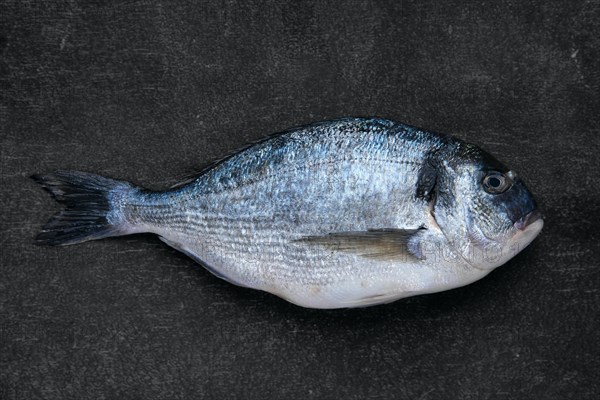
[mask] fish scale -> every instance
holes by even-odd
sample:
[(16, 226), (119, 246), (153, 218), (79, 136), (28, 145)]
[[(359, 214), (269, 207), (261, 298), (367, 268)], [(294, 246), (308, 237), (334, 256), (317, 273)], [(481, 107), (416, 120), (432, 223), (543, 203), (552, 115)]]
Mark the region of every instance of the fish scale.
[[(38, 242), (50, 244), (71, 244), (104, 237), (149, 232), (159, 235), (163, 241), (199, 262), (216, 275), (238, 285), (268, 291), (301, 306), (319, 308), (357, 307), (383, 303), (404, 297), (462, 286), (482, 277), (514, 255), (502, 254), (492, 261), (468, 258), (464, 255), (487, 248), (507, 251), (514, 244), (524, 247), (540, 232), (542, 224), (531, 195), (515, 174), (482, 150), (457, 139), (387, 120), (374, 118), (350, 118), (295, 128), (269, 137), (235, 153), (201, 171), (196, 177), (166, 191), (154, 192), (138, 188), (128, 183), (85, 173), (66, 171), (34, 177), (67, 207), (48, 223), (38, 237)], [(504, 186), (492, 188), (484, 185), (490, 182)]]
[[(385, 172), (400, 175), (415, 171), (420, 162), (403, 157), (382, 157), (381, 153), (374, 157), (366, 157), (373, 152), (373, 139), (365, 146), (362, 137), (357, 136), (336, 142), (342, 144), (341, 148), (352, 148), (352, 155), (343, 157), (336, 153), (331, 157), (314, 160), (323, 153), (328, 154), (331, 132), (327, 131), (320, 139), (325, 139), (323, 147), (311, 144), (311, 148), (316, 148), (318, 154), (310, 153), (302, 155), (308, 162), (298, 162), (305, 140), (278, 141), (279, 146), (291, 146), (286, 152), (295, 155), (291, 158), (297, 168), (286, 168), (284, 157), (278, 157), (279, 165), (268, 158), (274, 147), (271, 143), (268, 150), (256, 149), (256, 156), (246, 155), (253, 163), (243, 163), (244, 168), (255, 171), (261, 163), (268, 163), (268, 168), (262, 168), (260, 178), (226, 172), (217, 170), (212, 177), (209, 173), (186, 189), (194, 193), (181, 198), (201, 199), (204, 213), (217, 209), (216, 218), (204, 219), (202, 213), (190, 217), (194, 221), (183, 234), (176, 235), (156, 229), (157, 233), (179, 243), (185, 243), (186, 251), (192, 252), (198, 260), (210, 259), (203, 247), (208, 243), (220, 254), (234, 253), (232, 257), (224, 257), (211, 263), (234, 264), (228, 268), (226, 274), (237, 281), (251, 263), (243, 253), (252, 246), (262, 248), (259, 253), (249, 251), (251, 261), (268, 266), (269, 279), (253, 281), (250, 285), (262, 287), (276, 283), (282, 285), (291, 279), (315, 285), (329, 283), (333, 280), (343, 279), (345, 270), (350, 275), (357, 276), (356, 271), (343, 265), (353, 265), (355, 257), (325, 257), (326, 263), (318, 263), (324, 259), (323, 251), (309, 251), (290, 243), (297, 237), (318, 232), (324, 221), (330, 230), (368, 229), (367, 224), (393, 226), (398, 218), (408, 224), (414, 219), (415, 207), (391, 207), (387, 213), (376, 215), (369, 221), (356, 221), (358, 216), (348, 212), (345, 218), (339, 221), (339, 214), (329, 218), (337, 220), (337, 224), (322, 220), (329, 215), (329, 210), (339, 207), (339, 203), (356, 204), (364, 199), (357, 192), (377, 192), (369, 188), (369, 180), (360, 179), (367, 174), (371, 177), (379, 175), (384, 182)], [(305, 231), (297, 232), (287, 229), (275, 231), (269, 229), (276, 215), (283, 217), (293, 215), (297, 217), (294, 221), (279, 220), (290, 224), (301, 224)], [(321, 176), (329, 177), (330, 193), (345, 193), (345, 197), (330, 196), (319, 188), (314, 188), (314, 193), (306, 189), (308, 180), (321, 178)], [(262, 224), (252, 220), (254, 214), (244, 214), (263, 211), (267, 208), (284, 209), (278, 213), (264, 213), (268, 218)], [(305, 212), (284, 212), (300, 196), (304, 197)], [(252, 193), (266, 191), (260, 185), (278, 191), (278, 197), (272, 197), (265, 201)], [(240, 235), (240, 224), (230, 224), (229, 219), (242, 220), (246, 218), (251, 220), (247, 235)], [(388, 152), (394, 151), (396, 144), (380, 139), (375, 141)], [(361, 157), (369, 162), (369, 170), (364, 171), (364, 164), (353, 174), (352, 168)], [(416, 174), (411, 179), (396, 182), (401, 188), (415, 186)], [(350, 192), (344, 190), (348, 180), (354, 178), (360, 187)], [(215, 191), (210, 184), (218, 181), (220, 185)], [(381, 137), (390, 136), (383, 130), (377, 132)], [(301, 188), (301, 192), (295, 192), (294, 181)], [(227, 162), (235, 165), (240, 162), (233, 158)], [(411, 191), (404, 191), (407, 198), (413, 195)], [(212, 187), (207, 193), (202, 191), (205, 186)], [(342, 133), (347, 136), (353, 132), (347, 130)], [(378, 192), (384, 195), (394, 190)], [(275, 276), (281, 282), (272, 282)], [(188, 209), (186, 205), (182, 203), (181, 208)], [(272, 256), (280, 254), (279, 260)], [(306, 264), (312, 264), (307, 271)], [(223, 180), (224, 175), (231, 180)], [(222, 271), (227, 267), (219, 266)], [(272, 181), (276, 177), (279, 182)]]

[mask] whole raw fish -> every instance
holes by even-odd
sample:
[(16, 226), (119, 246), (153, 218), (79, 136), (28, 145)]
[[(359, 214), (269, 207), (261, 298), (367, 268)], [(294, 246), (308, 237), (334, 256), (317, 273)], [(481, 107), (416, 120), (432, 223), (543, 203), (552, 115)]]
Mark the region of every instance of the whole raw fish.
[(286, 131), (254, 144), (210, 166), (193, 179), (168, 190), (152, 192), (127, 183), (87, 173), (64, 171), (33, 177), (66, 207), (49, 221), (37, 238), (40, 243), (55, 245), (72, 244), (100, 238), (146, 232), (156, 233), (166, 243), (195, 259), (216, 275), (234, 284), (270, 292), (301, 306), (315, 308), (357, 307), (388, 302), (409, 296), (440, 291), (465, 285), (481, 278), (511, 258), (530, 243), (542, 229), (543, 223), (531, 194), (517, 175), (480, 148), (452, 137), (434, 133), (384, 119), (351, 118), (319, 123)]

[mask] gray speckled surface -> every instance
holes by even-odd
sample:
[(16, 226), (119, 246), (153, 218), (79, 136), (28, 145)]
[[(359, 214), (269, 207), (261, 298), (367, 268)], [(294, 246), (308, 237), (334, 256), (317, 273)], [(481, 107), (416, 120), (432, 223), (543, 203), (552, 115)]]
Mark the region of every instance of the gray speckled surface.
[[(503, 398), (590, 399), (598, 397), (600, 308), (599, 189), (594, 179), (599, 169), (600, 5), (597, 1), (481, 2), (472, 3), (427, 1), (272, 4), (260, 2), (181, 2), (139, 1), (92, 5), (88, 2), (4, 2), (0, 7), (0, 148), (1, 166), (0, 395), (1, 399), (222, 398)], [(545, 230), (531, 247), (481, 281), (461, 289), (408, 299), (375, 308), (335, 311), (305, 310), (261, 292), (238, 288), (219, 280), (150, 235), (111, 239), (65, 248), (33, 247), (31, 239), (57, 206), (26, 176), (61, 168), (95, 172), (158, 188), (257, 138), (295, 125), (350, 115), (376, 115), (459, 136), (486, 148), (524, 176), (546, 215)]]

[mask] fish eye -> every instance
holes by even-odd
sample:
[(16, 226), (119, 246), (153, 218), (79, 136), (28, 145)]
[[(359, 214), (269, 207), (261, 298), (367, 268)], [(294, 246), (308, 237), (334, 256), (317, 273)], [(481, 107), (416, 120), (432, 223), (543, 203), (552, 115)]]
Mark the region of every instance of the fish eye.
[(507, 177), (501, 173), (496, 171), (492, 171), (485, 176), (483, 180), (483, 185), (484, 189), (487, 193), (494, 194), (499, 194), (505, 192), (512, 185), (512, 181)]

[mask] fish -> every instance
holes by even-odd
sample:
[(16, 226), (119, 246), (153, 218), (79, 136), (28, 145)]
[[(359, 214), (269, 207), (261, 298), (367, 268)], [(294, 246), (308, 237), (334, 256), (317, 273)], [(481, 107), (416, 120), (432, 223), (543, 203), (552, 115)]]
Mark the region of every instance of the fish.
[(41, 245), (69, 245), (102, 238), (140, 233), (153, 233), (170, 246), (188, 255), (216, 276), (239, 286), (266, 291), (302, 307), (321, 309), (352, 308), (382, 304), (411, 296), (448, 290), (477, 281), (518, 254), (536, 238), (543, 226), (543, 219), (532, 194), (518, 175), (480, 147), (449, 135), (433, 132), (383, 118), (346, 118), (296, 127), (264, 138), (212, 164), (193, 176), (166, 190), (151, 191), (127, 182), (84, 172), (61, 170), (31, 177), (65, 207), (51, 218), (35, 239)]

